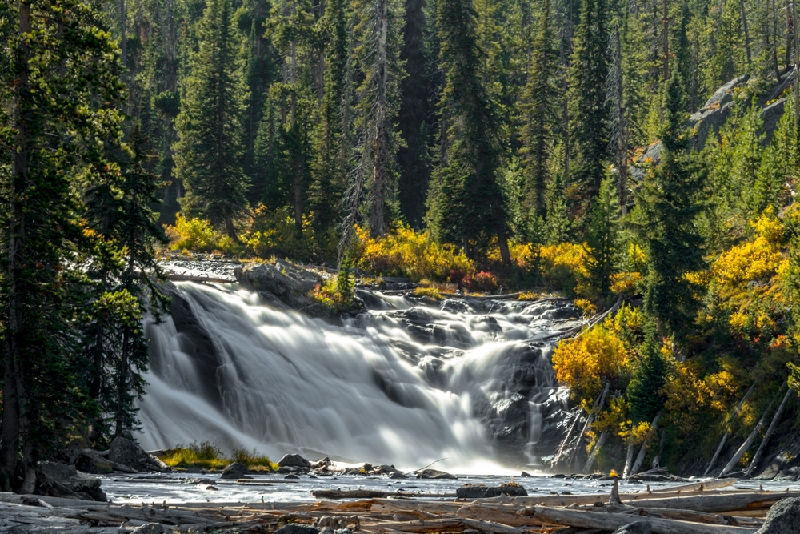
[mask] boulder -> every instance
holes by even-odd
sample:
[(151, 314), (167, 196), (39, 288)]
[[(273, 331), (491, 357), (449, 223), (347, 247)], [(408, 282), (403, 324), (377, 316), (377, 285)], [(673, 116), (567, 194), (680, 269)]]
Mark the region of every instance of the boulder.
[(433, 469), (423, 469), (416, 472), (418, 479), (443, 480), (457, 480), (456, 476), (446, 472), (440, 471)]
[(755, 534), (795, 534), (800, 532), (800, 497), (782, 499), (770, 508), (763, 526)]
[(144, 451), (138, 444), (131, 440), (121, 436), (117, 436), (111, 443), (108, 456), (108, 460), (115, 463), (124, 465), (139, 471), (158, 471), (156, 472), (170, 471), (170, 468), (160, 460)]
[(512, 496), (528, 496), (526, 491), (521, 485), (513, 484), (502, 484), (499, 486), (487, 486), (482, 484), (476, 485), (472, 485), (468, 484), (457, 489), (456, 492), (458, 498), (469, 499), (495, 497), (503, 495)]
[(638, 521), (633, 523), (623, 526), (617, 529), (613, 534), (652, 534), (652, 527), (650, 522), (646, 521)]
[(299, 524), (288, 524), (276, 530), (275, 530), (273, 534), (319, 534), (319, 529), (315, 527), (307, 525)]
[(91, 451), (82, 451), (75, 457), (74, 464), (78, 471), (94, 474), (107, 474), (112, 473), (114, 469), (111, 462), (107, 459)]
[(227, 480), (231, 479), (236, 480), (240, 479), (245, 478), (249, 471), (248, 467), (244, 464), (240, 463), (232, 463), (227, 466), (223, 470), (221, 475), (221, 479), (225, 479)]
[(308, 469), (311, 467), (311, 463), (300, 455), (298, 454), (286, 454), (278, 463), (278, 467), (298, 467)]
[(51, 462), (40, 462), (36, 482), (36, 494), (81, 499), (87, 500), (106, 501), (106, 495), (101, 489), (101, 479), (78, 472), (75, 466)]
[(258, 292), (263, 295), (265, 293), (273, 296), (283, 303), (291, 307), (295, 307), (308, 302), (307, 294), (321, 281), (319, 275), (314, 272), (278, 259), (275, 265), (264, 263), (235, 268), (234, 274), (238, 282), (247, 288)]

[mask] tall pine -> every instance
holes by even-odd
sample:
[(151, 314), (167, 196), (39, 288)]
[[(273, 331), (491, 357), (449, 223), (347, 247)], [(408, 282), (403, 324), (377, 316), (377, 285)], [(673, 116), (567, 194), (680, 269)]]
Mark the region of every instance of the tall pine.
[(238, 56), (239, 45), (232, 25), (230, 0), (210, 0), (198, 27), (199, 47), (192, 59), (192, 73), (185, 82), (182, 93), (181, 111), (176, 123), (179, 139), (175, 146), (176, 173), (186, 188), (186, 195), (182, 200), (181, 205), (187, 216), (207, 219), (216, 226), (222, 227), (230, 238), (237, 240), (235, 221), (244, 214), (247, 206), (246, 194), (249, 182), (243, 170), (243, 134), (242, 117), (247, 93)]

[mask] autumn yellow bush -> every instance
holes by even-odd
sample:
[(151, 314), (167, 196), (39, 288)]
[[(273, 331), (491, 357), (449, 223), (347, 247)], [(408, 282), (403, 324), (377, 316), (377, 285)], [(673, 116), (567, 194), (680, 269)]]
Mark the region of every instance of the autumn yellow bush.
[(188, 219), (179, 213), (176, 216), (176, 223), (174, 226), (168, 225), (165, 228), (167, 236), (170, 240), (170, 248), (173, 250), (199, 252), (212, 252), (216, 250), (221, 250), (219, 243), (221, 236), (214, 229), (210, 222), (200, 219)]
[(304, 215), (302, 219), (302, 233), (298, 234), (293, 215), (288, 208), (282, 208), (275, 210), (261, 204), (253, 212), (248, 230), (240, 236), (241, 242), (246, 248), (248, 253), (260, 258), (279, 257), (288, 257), (302, 261), (307, 261), (311, 258), (314, 243), (310, 217)]
[(474, 274), (475, 264), (453, 245), (436, 243), (428, 232), (418, 232), (409, 226), (401, 225), (382, 238), (370, 238), (366, 229), (357, 227), (354, 249), (354, 257), (359, 268), (373, 274), (387, 276), (405, 276), (415, 281), (425, 278), (436, 281), (450, 280), (457, 282), (466, 276)]
[(588, 276), (587, 264), (588, 256), (586, 248), (583, 244), (569, 243), (560, 243), (562, 244), (540, 246), (540, 266), (544, 283), (549, 287), (563, 291), (567, 294), (583, 294), (585, 287), (585, 281)]
[(558, 381), (570, 387), (573, 398), (588, 402), (595, 398), (602, 388), (602, 382), (607, 381), (613, 386), (617, 386), (629, 375), (632, 351), (639, 340), (643, 321), (642, 312), (624, 305), (615, 316), (609, 317), (593, 328), (585, 331), (576, 338), (562, 340), (556, 348), (552, 357), (553, 367)]

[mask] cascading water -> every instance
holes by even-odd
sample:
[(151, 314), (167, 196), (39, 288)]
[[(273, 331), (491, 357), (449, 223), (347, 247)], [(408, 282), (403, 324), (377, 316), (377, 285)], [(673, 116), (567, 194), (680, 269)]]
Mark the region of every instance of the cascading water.
[(400, 468), (418, 468), (434, 460), (448, 458), (437, 466), (464, 472), (484, 471), (499, 463), (515, 467), (527, 463), (524, 450), (530, 434), (530, 399), (536, 399), (546, 423), (539, 428), (538, 455), (546, 454), (559, 440), (559, 420), (567, 399), (555, 385), (549, 355), (560, 331), (575, 326), (576, 309), (563, 302), (532, 303), (468, 299), (446, 300), (439, 306), (426, 306), (417, 298), (359, 292), (370, 309), (340, 327), (290, 311), (260, 305), (259, 294), (231, 285), (204, 285), (181, 283), (175, 286), (171, 314), (160, 323), (146, 325), (151, 342), (151, 365), (146, 396), (140, 404), (142, 428), (139, 440), (146, 449), (161, 449), (198, 441), (212, 440), (226, 450), (240, 447), (276, 457), (293, 452), (354, 462), (393, 463)]

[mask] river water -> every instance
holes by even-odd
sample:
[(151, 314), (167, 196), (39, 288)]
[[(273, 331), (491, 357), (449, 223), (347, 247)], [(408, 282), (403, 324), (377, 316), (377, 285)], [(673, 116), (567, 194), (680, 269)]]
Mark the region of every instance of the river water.
[(325, 457), (351, 463), (395, 464), (398, 469), (413, 470), (438, 460), (437, 469), (475, 475), (505, 475), (538, 468), (554, 451), (576, 412), (569, 409), (566, 390), (556, 386), (550, 361), (553, 346), (565, 332), (580, 326), (579, 314), (571, 303), (557, 300), (534, 302), (482, 299), (453, 299), (435, 303), (407, 296), (362, 292), (368, 311), (337, 326), (292, 311), (264, 306), (259, 296), (234, 284), (202, 284), (176, 283), (173, 310), (160, 324), (148, 322), (147, 329), (151, 342), (151, 366), (145, 398), (140, 402), (142, 429), (137, 438), (146, 450), (161, 449), (210, 440), (226, 452), (238, 447), (279, 458), (286, 453), (299, 453), (312, 460)]

